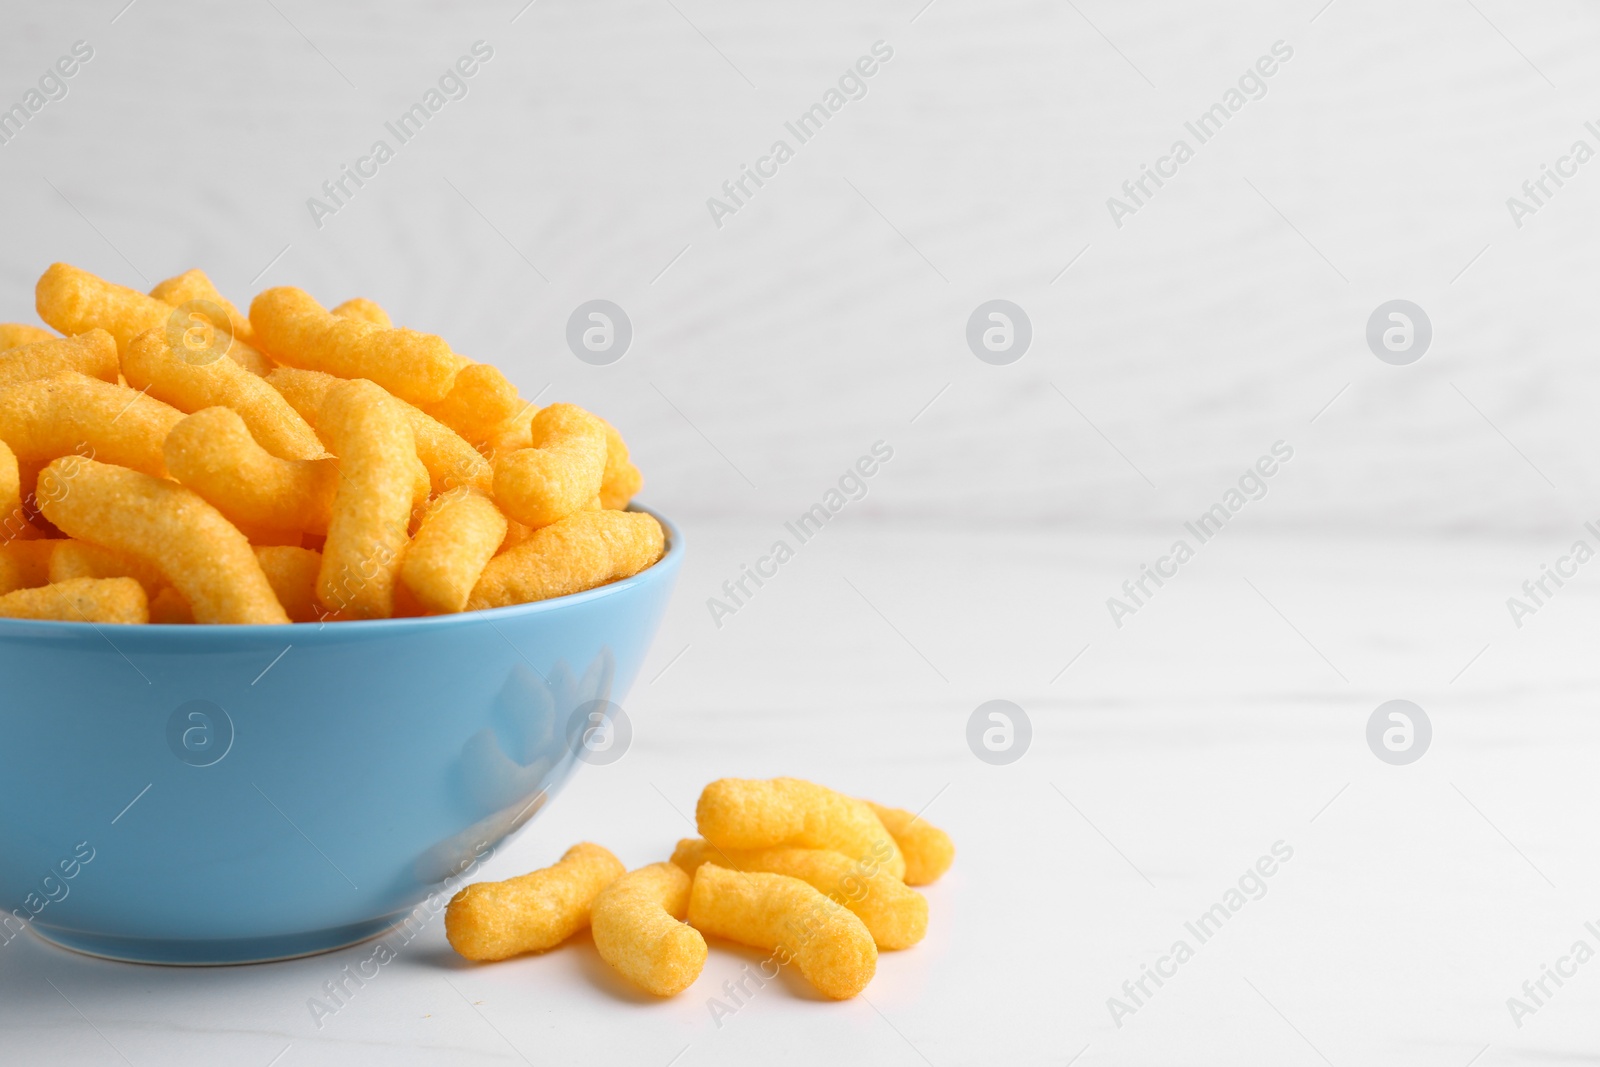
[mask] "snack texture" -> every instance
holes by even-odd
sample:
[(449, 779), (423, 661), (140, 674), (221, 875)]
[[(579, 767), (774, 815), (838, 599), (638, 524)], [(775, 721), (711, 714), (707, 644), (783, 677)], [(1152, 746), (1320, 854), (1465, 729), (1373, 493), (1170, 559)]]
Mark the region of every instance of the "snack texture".
[(122, 368), (129, 385), (188, 414), (212, 406), (230, 407), (246, 423), (255, 439), (272, 454), (288, 459), (309, 459), (323, 454), (323, 448), (315, 433), (281, 395), (266, 382), (231, 360), (192, 361), (184, 350), (170, 345), (163, 331), (153, 329), (134, 338), (123, 355)]
[[(624, 874), (614, 856), (595, 845), (576, 845), (557, 865), (504, 882), (469, 885), (452, 900), (446, 918), (447, 937), (460, 955), (473, 960), (491, 960), (548, 948), (588, 924), (599, 955), (624, 978), (656, 996), (671, 997), (693, 985), (706, 963), (710, 936), (771, 952), (753, 976), (758, 989), (791, 962), (826, 997), (844, 1000), (858, 995), (875, 975), (878, 950), (909, 949), (925, 938), (929, 902), (881, 864), (887, 834), (879, 824), (875, 859), (865, 861), (828, 848), (786, 846), (743, 848), (722, 846), (699, 837), (680, 840), (669, 862), (654, 863)], [(708, 786), (701, 798), (720, 809), (714, 821), (724, 839), (772, 837), (776, 827), (788, 835), (819, 812), (841, 823), (837, 807), (849, 797), (797, 779), (723, 779)], [(940, 854), (946, 862), (954, 854), (947, 835), (930, 826), (946, 846)], [(799, 820), (773, 817), (774, 796), (785, 813), (801, 812)], [(899, 809), (885, 808), (891, 819), (907, 814)]]
[(775, 951), (782, 962), (794, 962), (812, 985), (831, 999), (848, 999), (860, 993), (876, 974), (877, 950), (870, 933), (859, 918), (805, 882), (782, 874), (732, 871), (708, 862), (699, 867), (694, 877), (688, 912), (690, 924), (704, 932), (756, 948)]
[(343, 378), (367, 378), (404, 400), (424, 404), (442, 400), (449, 392), (462, 361), (440, 337), (402, 328), (387, 328), (361, 319), (332, 314), (303, 290), (281, 286), (259, 294), (251, 304), (250, 321), (268, 355), (286, 365), (330, 373)]
[(904, 879), (906, 885), (917, 886), (932, 884), (951, 866), (954, 858), (954, 846), (948, 834), (909, 811), (865, 801), (894, 838), (904, 856), (906, 867)]
[(336, 458), (297, 460), (278, 458), (260, 446), (238, 412), (225, 406), (201, 409), (178, 422), (168, 433), (162, 450), (170, 476), (197, 492), (241, 528), (293, 530), (313, 534), (326, 534), (340, 477)]
[(657, 863), (622, 875), (600, 892), (591, 908), (592, 933), (597, 951), (614, 969), (648, 992), (658, 996), (673, 996), (692, 984), (699, 975), (707, 958), (707, 946), (700, 932), (682, 922), (688, 910), (692, 878), (673, 863)]
[(581, 510), (601, 493), (605, 473), (607, 452), (605, 425), (596, 417), (572, 404), (553, 404), (539, 411), (529, 424), (530, 444), (496, 459), (494, 475), (494, 493), (510, 517), (532, 528), (547, 526)]
[(129, 469), (69, 455), (51, 462), (40, 475), (39, 497), (44, 517), (68, 535), (119, 551), (153, 565), (188, 601), (198, 622), (257, 624), (285, 623), (289, 621), (265, 577), (246, 538), (201, 497), (178, 484)]
[[(85, 455), (158, 477), (166, 474), (162, 448), (167, 434), (183, 417), (181, 412), (138, 391), (68, 371), (56, 377), (27, 382), (0, 391), (0, 439), (10, 447), (23, 469), (37, 471), (42, 465), (62, 456)], [(23, 477), (24, 493), (32, 488), (30, 479)]]
[(60, 542), (41, 540), (19, 540), (0, 544), (0, 595), (20, 589), (44, 586), (49, 582), (49, 567), (56, 545)]
[(624, 873), (624, 867), (609, 850), (589, 842), (572, 846), (555, 865), (504, 881), (472, 884), (459, 891), (448, 904), (445, 917), (446, 937), (453, 948), (465, 958), (482, 961), (500, 960), (525, 953), (547, 951), (589, 925), (591, 904), (604, 888)]
[(443, 614), (463, 611), (484, 569), (504, 540), (508, 522), (489, 499), (470, 489), (454, 489), (437, 498), (428, 508), (404, 558), (401, 575), (406, 586), (426, 609)]
[[(247, 366), (261, 366), (263, 357), (226, 327), (219, 327), (194, 304), (180, 309), (154, 297), (107, 281), (68, 264), (56, 263), (46, 270), (36, 286), (36, 308), (41, 319), (65, 335), (72, 336), (100, 327), (114, 337), (120, 352), (125, 354), (134, 338), (152, 329), (170, 331), (174, 338), (203, 349), (206, 358), (227, 356)], [(198, 318), (205, 327), (192, 333)]]
[(117, 585), (63, 599), (123, 621), (187, 624), (333, 623), (477, 611), (567, 595), (628, 578), (661, 560), (665, 533), (654, 516), (626, 510), (643, 481), (617, 428), (579, 406), (527, 402), (499, 368), (458, 355), (441, 337), (396, 325), (384, 307), (358, 296), (329, 309), (292, 286), (267, 289), (241, 311), (200, 269), (183, 270), (143, 292), (55, 262), (35, 285), (35, 308), (46, 326), (0, 323), (0, 595), (80, 581), (135, 580), (146, 602), (137, 612)]
[(13, 323), (0, 323), (0, 351), (36, 342), (54, 339), (58, 336), (47, 329), (27, 324)]
[(132, 578), (75, 578), (41, 587), (22, 589), (0, 596), (0, 617), (24, 619), (112, 624), (136, 624), (150, 621), (145, 593)]
[(705, 787), (696, 806), (697, 827), (702, 837), (720, 848), (755, 849), (781, 846), (838, 851), (856, 861), (880, 866), (898, 880), (905, 876), (905, 860), (889, 832), (866, 803), (813, 783), (793, 778), (778, 778), (769, 780), (721, 779)]
[(417, 482), (409, 467), (415, 460), (414, 438), (410, 427), (386, 393), (368, 380), (341, 382), (330, 391), (319, 412), (319, 422), (339, 457), (339, 477), (318, 580), (318, 598), (326, 608), (362, 618), (386, 618), (392, 616), (394, 587), (408, 537), (407, 530)]
[(468, 610), (498, 607), (579, 592), (631, 576), (654, 564), (664, 554), (664, 534), (658, 521), (648, 513), (590, 510), (577, 513), (554, 524), (531, 532), (521, 543), (490, 560), (471, 595)]
[(860, 917), (879, 949), (895, 950), (908, 948), (924, 939), (929, 911), (926, 899), (889, 873), (832, 850), (779, 847), (767, 849), (720, 849), (701, 839), (680, 840), (671, 861), (692, 875), (707, 861), (734, 871), (777, 873), (801, 880)]
[(117, 346), (111, 335), (100, 329), (94, 329), (71, 338), (49, 337), (11, 347), (5, 347), (0, 356), (0, 388), (29, 381), (52, 377), (72, 371), (116, 385), (120, 371)]

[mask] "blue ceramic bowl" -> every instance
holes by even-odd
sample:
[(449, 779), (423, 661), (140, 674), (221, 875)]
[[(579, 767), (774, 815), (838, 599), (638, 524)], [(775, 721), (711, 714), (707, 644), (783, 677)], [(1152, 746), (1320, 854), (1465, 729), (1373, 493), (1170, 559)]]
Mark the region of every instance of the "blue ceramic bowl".
[(632, 578), (577, 595), (501, 609), (440, 617), (288, 626), (114, 626), (0, 619), (0, 910), (0, 945), (28, 929), (61, 946), (111, 958), (169, 964), (223, 964), (278, 959), (330, 950), (394, 929), (408, 940), (506, 837), (534, 815), (581, 761), (607, 762), (625, 749), (629, 725), (617, 709), (638, 672), (667, 604), (684, 553), (681, 535), (662, 519), (668, 542), (663, 560)]

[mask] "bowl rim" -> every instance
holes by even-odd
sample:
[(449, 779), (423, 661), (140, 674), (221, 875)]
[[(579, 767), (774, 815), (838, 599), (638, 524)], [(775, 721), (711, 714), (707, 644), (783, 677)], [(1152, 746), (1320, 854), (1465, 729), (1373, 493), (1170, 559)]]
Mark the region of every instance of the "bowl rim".
[(631, 502), (627, 510), (652, 515), (662, 526), (666, 544), (662, 557), (649, 567), (629, 577), (577, 593), (498, 608), (447, 614), (399, 618), (279, 624), (158, 623), (122, 624), (8, 618), (0, 617), (0, 639), (30, 635), (69, 636), (76, 634), (103, 636), (107, 628), (119, 635), (131, 633), (202, 635), (209, 637), (226, 634), (245, 637), (294, 633), (304, 635), (308, 630), (355, 637), (433, 629), (479, 622), (496, 622), (549, 612), (621, 593), (650, 581), (653, 574), (665, 575), (667, 566), (677, 567), (685, 550), (685, 540), (679, 528), (655, 509)]

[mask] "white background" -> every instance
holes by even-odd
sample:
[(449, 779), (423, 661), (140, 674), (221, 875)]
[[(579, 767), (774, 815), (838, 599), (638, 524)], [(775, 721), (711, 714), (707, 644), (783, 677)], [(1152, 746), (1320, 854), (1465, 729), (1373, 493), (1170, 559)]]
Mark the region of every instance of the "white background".
[[(102, 964), (22, 941), (0, 949), (0, 1025), (9, 1061), (74, 1063), (780, 1062), (1494, 1065), (1593, 1058), (1600, 963), (1589, 964), (1519, 1029), (1505, 1004), (1600, 919), (1600, 866), (1593, 857), (1597, 588), (1586, 570), (1517, 629), (1505, 603), (1599, 516), (1591, 412), (1600, 396), (1591, 336), (1600, 161), (1590, 163), (1519, 229), (1505, 202), (1600, 120), (1599, 13), (1583, 2), (1308, 0), (1291, 4), (902, 2), (334, 5), (282, 0), (213, 5), (97, 0), (0, 14), (0, 105), (17, 99), (79, 39), (95, 56), (0, 154), (0, 319), (30, 319), (33, 280), (57, 259), (139, 288), (198, 265), (240, 304), (265, 285), (299, 284), (329, 303), (360, 294), (507, 371), (526, 396), (581, 402), (622, 427), (647, 478), (644, 499), (683, 525), (691, 551), (669, 619), (627, 705), (637, 733), (626, 759), (590, 769), (488, 868), (498, 878), (548, 863), (576, 839), (602, 840), (632, 866), (665, 857), (710, 777), (796, 774), (915, 809), (956, 836), (957, 867), (933, 889), (929, 941), (883, 960), (865, 999), (826, 1005), (785, 979), (718, 1028), (705, 1002), (753, 956), (718, 947), (699, 985), (669, 1003), (645, 1003), (608, 976), (586, 939), (544, 957), (473, 969), (453, 962), (437, 926), (319, 1029), (305, 1001), (364, 949), (281, 965), (198, 972)], [(1269, 488), (1121, 629), (1104, 603), (1280, 439), (1296, 450)], [(879, 439), (895, 450), (868, 490), (720, 629), (705, 603)], [(1280, 838), (1295, 858), (1140, 1012), (1115, 1027), (1105, 1004)], [(480, 39), (495, 55), (423, 131), (319, 229), (305, 204)], [(895, 56), (738, 214), (717, 228), (704, 204), (881, 39)], [(1105, 203), (1280, 40), (1294, 55), (1148, 205), (1116, 227)], [(1412, 767), (1385, 766), (1365, 746), (1366, 717), (1395, 696), (1418, 701), (1433, 719), (1433, 748)], [(591, 368), (565, 349), (567, 315), (594, 297), (624, 306), (636, 338), (620, 363)], [(981, 364), (965, 346), (968, 314), (995, 296), (1026, 308), (1035, 339), (1013, 366)], [(1420, 363), (1392, 368), (1365, 347), (1368, 314), (1394, 297), (1426, 309), (1435, 339)], [(994, 697), (1025, 707), (1035, 736), (1019, 763), (991, 768), (966, 749), (967, 716)]]

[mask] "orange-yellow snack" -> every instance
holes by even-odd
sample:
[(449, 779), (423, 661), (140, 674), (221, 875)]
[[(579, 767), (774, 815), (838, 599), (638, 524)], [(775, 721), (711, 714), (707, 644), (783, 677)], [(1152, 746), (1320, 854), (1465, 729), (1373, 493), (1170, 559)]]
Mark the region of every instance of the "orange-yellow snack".
[(629, 450), (619, 431), (608, 422), (601, 420), (606, 434), (606, 455), (602, 481), (599, 493), (602, 508), (618, 510), (625, 509), (632, 497), (638, 493), (643, 481), (640, 471), (629, 459)]
[[(204, 272), (198, 269), (191, 270), (158, 283), (150, 292), (151, 296), (175, 308), (192, 303), (196, 305), (193, 310), (213, 324), (231, 331), (231, 336), (248, 344), (253, 343), (253, 330), (247, 317), (222, 295)], [(255, 373), (265, 374), (271, 368), (270, 363), (263, 358), (264, 367)]]
[(0, 355), (0, 388), (73, 371), (113, 384), (117, 383), (120, 369), (115, 341), (107, 332), (95, 329), (71, 338), (50, 338), (10, 348)]
[(691, 875), (706, 861), (731, 870), (768, 872), (800, 879), (854, 913), (865, 925), (879, 949), (890, 950), (909, 948), (922, 940), (927, 930), (928, 906), (925, 898), (885, 871), (831, 850), (781, 847), (766, 849), (721, 849), (700, 838), (680, 839), (671, 860)]
[(26, 324), (12, 323), (0, 323), (0, 351), (36, 342), (54, 339), (57, 335), (46, 329)]
[(824, 995), (834, 999), (849, 999), (862, 991), (876, 973), (877, 950), (872, 937), (860, 919), (805, 882), (789, 876), (769, 873), (731, 871), (710, 862), (700, 865), (694, 877), (688, 912), (689, 923), (702, 932), (765, 950), (775, 950), (781, 963), (795, 962), (804, 976)]
[(493, 478), (492, 468), (477, 450), (451, 429), (414, 406), (396, 399), (413, 431), (417, 456), (426, 469), (433, 492), (440, 493), (459, 487), (474, 488), (486, 494), (491, 490)]
[(419, 410), (407, 405), (417, 443), (418, 456), (428, 471), (434, 492), (439, 493), (462, 487), (475, 489), (487, 495), (492, 492), (493, 469), (480, 453), (457, 434)]
[(372, 382), (358, 379), (339, 383), (330, 390), (319, 412), (318, 424), (338, 459), (340, 476), (326, 538), (318, 584), (318, 598), (326, 608), (357, 618), (386, 618), (392, 616), (394, 586), (402, 561), (416, 486), (414, 434), (393, 398)]
[(580, 592), (637, 574), (660, 559), (664, 550), (664, 532), (653, 516), (645, 513), (586, 510), (532, 532), (526, 541), (490, 559), (468, 603), (468, 610), (507, 606)]
[[(396, 398), (412, 428), (417, 456), (427, 471), (431, 493), (442, 493), (456, 487), (471, 487), (488, 494), (492, 486), (492, 469), (480, 453), (452, 430), (413, 405)], [(327, 373), (291, 368), (276, 368), (266, 379), (304, 419), (315, 428), (317, 415), (328, 391), (341, 380)]]
[(391, 328), (393, 323), (386, 311), (378, 304), (366, 298), (357, 297), (347, 300), (331, 310), (333, 315), (362, 321), (385, 328)]
[(919, 886), (933, 883), (952, 865), (955, 850), (952, 840), (946, 832), (930, 824), (912, 812), (865, 801), (896, 841), (905, 859), (906, 867), (904, 881), (906, 885)]
[(469, 884), (450, 900), (445, 917), (445, 930), (449, 943), (461, 956), (478, 961), (500, 960), (524, 953), (548, 950), (589, 925), (591, 904), (602, 889), (624, 873), (625, 868), (610, 851), (589, 842), (572, 846), (555, 865), (504, 881)]
[(280, 286), (258, 294), (251, 305), (250, 319), (265, 350), (280, 362), (299, 368), (325, 371), (343, 378), (368, 378), (403, 400), (425, 405), (446, 397), (462, 362), (441, 338), (403, 328), (387, 328), (331, 314), (301, 289)]
[(690, 876), (673, 863), (657, 863), (622, 875), (602, 890), (591, 906), (592, 935), (597, 951), (613, 968), (646, 991), (658, 996), (673, 996), (690, 986), (701, 973), (708, 951), (702, 934), (681, 921), (687, 913), (692, 881)]
[(473, 444), (487, 441), (502, 423), (513, 416), (521, 405), (516, 389), (496, 366), (483, 363), (470, 363), (459, 370), (448, 394), (437, 403), (427, 406), (425, 412)]
[[(23, 473), (15, 455), (4, 441), (0, 439), (0, 545), (19, 540), (28, 540), (42, 536), (39, 530), (29, 522), (29, 509), (23, 498)], [(30, 483), (34, 471), (29, 471)]]
[(257, 546), (255, 550), (256, 557), (279, 602), (292, 622), (309, 622), (318, 620), (327, 614), (316, 598), (316, 585), (321, 564), (321, 552), (295, 546)]
[(223, 406), (233, 409), (244, 421), (253, 436), (266, 451), (286, 459), (310, 459), (325, 454), (320, 439), (277, 390), (235, 362), (220, 358), (200, 363), (190, 363), (183, 349), (170, 347), (163, 331), (151, 330), (134, 339), (123, 354), (122, 367), (130, 385), (189, 413), (208, 407)]
[(149, 621), (146, 595), (138, 583), (130, 578), (76, 578), (36, 588), (24, 588), (0, 596), (0, 617), (9, 618), (114, 624), (141, 624)]
[(0, 438), (10, 446), (24, 470), (37, 470), (44, 462), (78, 452), (153, 475), (165, 475), (162, 445), (168, 432), (184, 416), (174, 408), (132, 389), (67, 371), (58, 377), (25, 382), (0, 391)]
[(340, 379), (324, 372), (277, 366), (267, 374), (265, 380), (280, 393), (309, 426), (316, 428), (316, 420), (322, 403), (328, 392)]
[(132, 578), (139, 582), (147, 597), (153, 599), (167, 583), (160, 571), (149, 562), (119, 551), (81, 540), (68, 539), (57, 541), (49, 559), (48, 579), (53, 585), (77, 578)]
[(21, 525), (26, 523), (26, 515), (23, 510), (20, 471), (16, 456), (4, 441), (0, 439), (0, 522), (5, 525), (0, 531), (0, 542), (11, 539), (13, 529), (20, 531)]
[[(441, 491), (459, 483), (482, 488), (486, 491), (492, 476), (487, 464), (468, 445), (457, 438), (454, 447), (448, 439), (456, 435), (427, 416), (418, 409), (390, 395), (390, 403), (403, 411), (413, 427), (415, 454), (409, 462), (417, 483), (414, 489), (413, 507), (421, 507), (436, 487)], [(321, 440), (327, 442), (327, 436), (317, 425), (317, 417), (329, 391), (344, 380), (322, 372), (280, 367), (273, 370), (267, 379), (313, 429)], [(423, 460), (424, 454), (434, 462), (439, 474)], [(466, 460), (460, 459), (459, 450), (473, 454)], [(454, 478), (454, 472), (467, 472), (463, 477)]]
[(280, 546), (288, 546), (301, 547), (305, 536), (301, 531), (290, 529), (259, 527), (235, 524), (253, 547)]
[(531, 446), (496, 458), (493, 484), (495, 500), (509, 517), (533, 527), (547, 526), (582, 509), (601, 491), (607, 454), (606, 429), (600, 419), (571, 404), (553, 404), (539, 411), (530, 424)]
[(190, 316), (158, 299), (110, 282), (66, 264), (56, 263), (45, 271), (36, 286), (36, 306), (41, 319), (65, 335), (76, 335), (98, 327), (114, 336), (120, 352), (125, 355), (132, 339), (150, 329), (170, 330), (176, 344), (180, 337), (212, 356), (227, 355), (247, 365), (257, 365), (262, 357), (245, 343), (203, 316)]
[(480, 447), (484, 454), (493, 459), (520, 449), (531, 447), (531, 423), (541, 409), (533, 402), (522, 403), (515, 413), (494, 429), (487, 441)]
[(192, 607), (197, 623), (288, 623), (245, 537), (197, 494), (177, 484), (132, 470), (68, 455), (49, 464), (40, 475), (38, 497), (45, 517), (69, 536), (95, 542), (154, 564)]
[(507, 522), (491, 500), (471, 489), (457, 489), (435, 499), (429, 506), (405, 554), (400, 578), (428, 612), (451, 613), (463, 611), (484, 569), (506, 536)]
[(171, 429), (164, 444), (164, 456), (170, 475), (199, 494), (242, 529), (254, 531), (296, 531), (293, 544), (299, 544), (298, 532), (326, 534), (339, 481), (338, 461), (332, 457), (304, 460), (281, 459), (259, 446), (238, 412), (226, 407), (210, 407), (185, 417)]
[(751, 849), (784, 846), (834, 850), (860, 862), (884, 869), (894, 878), (904, 878), (905, 861), (891, 835), (865, 803), (814, 783), (794, 778), (781, 777), (769, 780), (724, 778), (711, 783), (703, 790), (696, 807), (697, 826), (701, 836), (721, 849)]
[(508, 520), (508, 526), (506, 535), (500, 547), (502, 553), (509, 549), (525, 543), (535, 531), (531, 528), (514, 520)]
[(18, 540), (0, 544), (0, 594), (9, 593), (18, 589), (38, 587), (47, 584), (50, 558), (56, 546), (63, 542), (57, 540)]
[(193, 612), (185, 598), (177, 590), (170, 586), (164, 586), (149, 602), (148, 612), (150, 624), (191, 624), (195, 622)]

